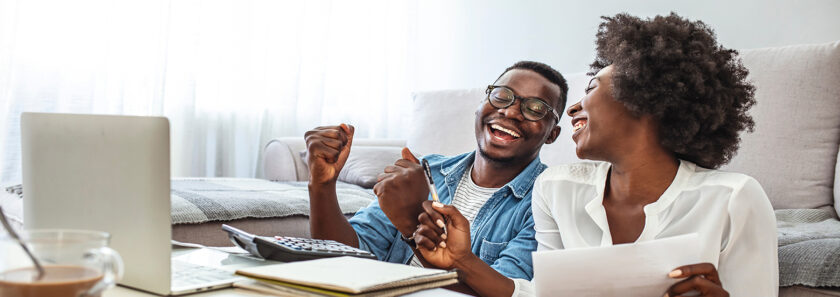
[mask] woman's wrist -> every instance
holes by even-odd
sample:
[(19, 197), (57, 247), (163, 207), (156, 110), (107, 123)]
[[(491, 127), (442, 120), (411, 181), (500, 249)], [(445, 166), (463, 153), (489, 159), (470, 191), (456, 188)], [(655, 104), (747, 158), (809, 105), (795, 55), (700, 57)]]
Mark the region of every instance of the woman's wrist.
[(472, 269), (478, 267), (477, 264), (485, 264), (480, 258), (471, 252), (468, 252), (463, 256), (455, 259), (454, 264), (454, 268), (458, 269), (459, 273), (470, 274), (472, 271)]

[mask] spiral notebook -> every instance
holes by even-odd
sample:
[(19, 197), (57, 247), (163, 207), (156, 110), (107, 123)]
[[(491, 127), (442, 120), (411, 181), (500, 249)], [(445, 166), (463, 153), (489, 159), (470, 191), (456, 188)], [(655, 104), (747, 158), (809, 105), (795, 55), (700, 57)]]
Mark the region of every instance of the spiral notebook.
[(252, 278), (274, 286), (313, 288), (355, 295), (397, 288), (408, 289), (413, 287), (432, 288), (457, 283), (457, 273), (453, 271), (423, 268), (354, 257), (334, 257), (314, 260), (254, 267), (237, 270), (237, 274)]

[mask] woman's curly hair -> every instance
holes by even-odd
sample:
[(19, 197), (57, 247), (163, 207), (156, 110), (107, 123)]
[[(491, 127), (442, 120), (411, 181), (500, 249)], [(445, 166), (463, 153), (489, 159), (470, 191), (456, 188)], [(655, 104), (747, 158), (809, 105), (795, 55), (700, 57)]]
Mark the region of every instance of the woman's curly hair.
[(613, 65), (613, 96), (636, 115), (652, 115), (659, 123), (659, 134), (663, 146), (675, 153), (678, 158), (690, 161), (707, 168), (717, 168), (729, 162), (738, 150), (740, 140), (739, 133), (744, 130), (752, 132), (754, 128), (754, 121), (747, 111), (755, 102), (753, 85), (746, 80), (748, 72), (737, 57), (737, 51), (724, 48), (718, 44), (713, 30), (701, 21), (690, 21), (673, 13), (644, 20), (624, 13), (609, 17), (602, 17), (605, 21), (600, 24), (597, 35), (597, 54), (595, 62), (590, 65), (592, 73), (596, 73), (606, 66)]

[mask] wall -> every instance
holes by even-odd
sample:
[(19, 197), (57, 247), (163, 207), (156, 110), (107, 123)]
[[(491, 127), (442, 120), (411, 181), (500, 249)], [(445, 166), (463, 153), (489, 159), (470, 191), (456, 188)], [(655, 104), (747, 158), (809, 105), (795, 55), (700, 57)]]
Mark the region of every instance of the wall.
[(804, 43), (816, 43), (840, 40), (840, 0), (777, 0), (639, 1), (606, 0), (594, 1), (470, 1), (425, 0), (416, 2), (413, 33), (416, 37), (409, 45), (412, 66), (409, 70), (410, 89), (421, 90), (482, 87), (492, 82), (504, 68), (519, 60), (534, 60), (548, 63), (563, 73), (585, 72), (594, 57), (594, 38), (601, 15), (613, 15), (619, 12), (627, 12), (639, 16), (652, 16), (673, 11), (685, 17), (702, 20), (714, 28), (720, 41), (725, 47), (741, 49)]

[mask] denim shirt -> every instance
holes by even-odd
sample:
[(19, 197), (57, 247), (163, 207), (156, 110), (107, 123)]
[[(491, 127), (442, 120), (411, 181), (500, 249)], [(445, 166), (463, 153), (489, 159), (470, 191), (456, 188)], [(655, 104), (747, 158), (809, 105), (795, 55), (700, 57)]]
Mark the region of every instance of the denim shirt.
[[(531, 195), (535, 178), (547, 167), (536, 158), (510, 182), (495, 192), (480, 209), (470, 227), (472, 252), (497, 271), (510, 278), (532, 279), (533, 273), (531, 253), (536, 250), (537, 245), (531, 208)], [(349, 221), (357, 234), (360, 248), (371, 252), (383, 261), (398, 263), (408, 263), (414, 254), (410, 246), (400, 239), (401, 234), (389, 220), (379, 206), (378, 201), (374, 201), (367, 207), (359, 211)], [(441, 202), (450, 205), (461, 178), (474, 160), (475, 152), (450, 157), (431, 155), (423, 157), (429, 162), (433, 177)]]

